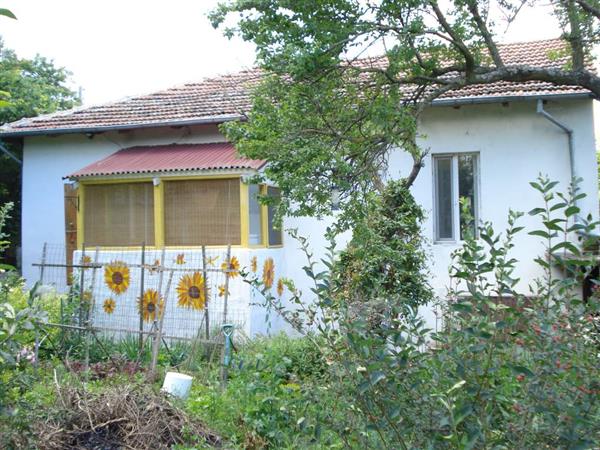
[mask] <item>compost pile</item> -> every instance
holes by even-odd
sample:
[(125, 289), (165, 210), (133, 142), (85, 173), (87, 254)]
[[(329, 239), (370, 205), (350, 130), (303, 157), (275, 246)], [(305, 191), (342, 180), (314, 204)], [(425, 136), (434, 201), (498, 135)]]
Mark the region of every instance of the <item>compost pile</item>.
[(97, 393), (90, 393), (79, 387), (58, 387), (56, 414), (33, 425), (34, 431), (38, 438), (37, 447), (41, 449), (62, 449), (66, 448), (83, 449), (113, 450), (126, 448), (135, 449), (167, 449), (178, 444), (196, 442), (215, 447), (220, 447), (221, 439), (200, 423), (192, 420), (181, 410), (175, 406), (165, 394), (154, 392), (151, 386), (135, 385), (122, 385), (112, 387)]

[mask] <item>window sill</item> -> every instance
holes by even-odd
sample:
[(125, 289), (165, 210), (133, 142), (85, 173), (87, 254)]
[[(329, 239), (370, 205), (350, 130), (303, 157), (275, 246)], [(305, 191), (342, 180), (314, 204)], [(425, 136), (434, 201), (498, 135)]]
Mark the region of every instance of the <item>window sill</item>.
[[(451, 246), (461, 246), (466, 242), (463, 240), (434, 240), (432, 245)], [(477, 238), (476, 241), (480, 241), (480, 238)]]
[(435, 245), (456, 245), (462, 243), (462, 241), (450, 240), (434, 240), (433, 243)]

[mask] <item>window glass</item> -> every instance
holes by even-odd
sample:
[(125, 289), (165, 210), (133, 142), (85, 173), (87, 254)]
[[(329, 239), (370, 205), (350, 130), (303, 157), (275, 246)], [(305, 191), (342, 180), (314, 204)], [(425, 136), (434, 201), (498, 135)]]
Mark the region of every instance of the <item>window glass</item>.
[[(282, 232), (280, 228), (280, 224), (275, 223), (275, 219), (276, 201), (275, 204), (269, 204), (267, 208), (268, 214), (268, 242), (269, 246), (282, 245)], [(267, 194), (268, 196), (278, 200), (280, 197), (280, 189), (269, 186), (267, 189)]]
[(260, 194), (260, 186), (254, 184), (248, 186), (249, 200), (249, 245), (261, 245), (263, 242), (262, 235), (261, 212), (261, 205), (258, 198)]
[(237, 245), (241, 244), (240, 203), (240, 179), (196, 180), (168, 181), (164, 183), (164, 205), (165, 241), (166, 245), (178, 246), (191, 245)]
[(438, 240), (449, 239), (453, 239), (453, 234), (452, 187), (452, 157), (437, 157), (435, 160), (435, 200), (436, 212), (436, 237)]
[(125, 246), (154, 245), (154, 196), (152, 183), (143, 183), (127, 183), (92, 185), (85, 186), (84, 193), (84, 240), (86, 246)]
[(475, 181), (476, 167), (476, 157), (472, 154), (458, 155), (458, 180), (460, 205), (460, 236), (463, 240), (465, 232), (469, 227), (472, 233), (476, 233), (476, 225), (477, 221), (476, 208), (476, 185)]

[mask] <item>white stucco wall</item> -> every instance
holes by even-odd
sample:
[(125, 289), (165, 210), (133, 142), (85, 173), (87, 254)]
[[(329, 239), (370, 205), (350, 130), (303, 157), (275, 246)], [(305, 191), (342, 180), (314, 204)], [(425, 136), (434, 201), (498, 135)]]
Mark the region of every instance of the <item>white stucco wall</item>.
[[(492, 222), (496, 231), (502, 231), (506, 228), (509, 209), (526, 212), (541, 205), (541, 196), (529, 185), (540, 173), (560, 182), (559, 189), (566, 192), (570, 179), (568, 145), (567, 137), (561, 129), (536, 113), (536, 103), (532, 102), (513, 102), (506, 106), (495, 104), (463, 106), (459, 108), (433, 108), (427, 111), (419, 129), (423, 136), (421, 143), (430, 153), (414, 186), (414, 195), (430, 216), (424, 225), (424, 234), (430, 241), (432, 284), (438, 295), (443, 296), (449, 283), (448, 270), (451, 252), (459, 247), (460, 242), (435, 243), (432, 215), (434, 198), (431, 156), (440, 153), (479, 152), (480, 189), (479, 210), (481, 220)], [(595, 127), (592, 100), (578, 100), (574, 101), (548, 102), (544, 107), (548, 112), (573, 129), (576, 175), (584, 179), (579, 188), (588, 195), (581, 203), (583, 217), (590, 213), (596, 218), (598, 214), (598, 194)], [(513, 256), (518, 259), (517, 274), (522, 280), (518, 287), (527, 294), (530, 281), (542, 274), (532, 257), (544, 253), (538, 238), (528, 236), (525, 229), (517, 238)], [(406, 174), (410, 167), (410, 159), (398, 152), (391, 163), (391, 175)], [(519, 223), (531, 231), (540, 225), (535, 218), (525, 214)], [(435, 320), (429, 313), (430, 325)]]
[[(496, 104), (430, 108), (424, 115), (420, 128), (422, 145), (431, 152), (414, 186), (414, 195), (430, 215), (423, 227), (423, 232), (430, 241), (432, 284), (439, 295), (443, 295), (448, 282), (449, 255), (460, 243), (434, 243), (431, 215), (433, 202), (433, 174), (430, 155), (439, 153), (478, 152), (480, 177), (480, 218), (494, 223), (496, 230), (504, 229), (509, 208), (526, 212), (540, 204), (540, 198), (529, 185), (540, 172), (561, 183), (565, 190), (570, 179), (567, 138), (561, 130), (536, 113), (534, 101), (510, 103), (506, 106)], [(144, 144), (211, 142), (223, 140), (216, 127), (151, 130), (97, 135), (92, 139), (77, 135), (67, 135), (53, 138), (39, 137), (25, 139), (23, 178), (23, 274), (31, 282), (37, 279), (39, 271), (30, 265), (39, 258), (44, 241), (64, 245), (63, 176), (125, 147)], [(594, 118), (596, 109), (591, 100), (547, 102), (545, 109), (573, 129), (577, 175), (585, 179), (580, 188), (589, 195), (581, 204), (585, 213), (598, 215), (598, 192), (595, 151), (597, 147)], [(295, 241), (286, 235), (277, 274), (294, 280), (299, 288), (308, 293), (310, 286), (301, 271), (306, 262)], [(531, 256), (543, 250), (536, 240), (523, 232), (517, 241), (514, 256), (521, 261), (518, 270), (522, 290), (539, 272), (531, 262)], [(328, 221), (291, 218), (286, 220), (285, 228), (298, 228), (300, 234), (309, 238), (317, 259), (324, 246), (324, 233)], [(404, 175), (410, 170), (411, 162), (404, 152), (396, 151), (390, 159), (390, 176), (395, 177)], [(248, 331), (253, 334), (267, 331), (263, 312), (255, 308), (250, 311), (252, 322)], [(522, 226), (535, 227), (535, 219), (525, 215), (521, 220)], [(285, 326), (279, 319), (271, 319), (271, 331)], [(426, 312), (431, 324), (434, 320), (430, 312)]]

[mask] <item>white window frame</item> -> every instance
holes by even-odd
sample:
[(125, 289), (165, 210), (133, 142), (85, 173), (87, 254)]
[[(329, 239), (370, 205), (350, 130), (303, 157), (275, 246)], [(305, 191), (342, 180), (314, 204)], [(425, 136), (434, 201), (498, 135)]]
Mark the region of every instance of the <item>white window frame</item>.
[[(474, 156), (474, 187), (475, 191), (474, 218), (475, 223), (479, 223), (479, 218), (481, 217), (480, 184), (480, 153), (475, 151), (464, 151), (466, 152), (444, 153), (440, 153), (432, 154), (433, 195), (433, 220), (434, 242), (439, 243), (449, 243), (460, 242), (460, 216), (459, 181), (458, 173), (459, 169), (459, 165), (458, 160), (460, 156), (469, 155)], [(438, 201), (438, 180), (436, 159), (452, 159), (451, 168), (451, 189), (452, 207), (451, 211), (452, 217), (452, 237), (448, 238), (439, 238)]]

